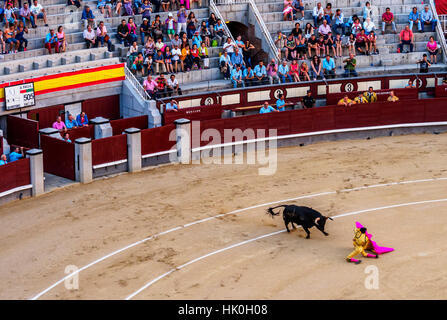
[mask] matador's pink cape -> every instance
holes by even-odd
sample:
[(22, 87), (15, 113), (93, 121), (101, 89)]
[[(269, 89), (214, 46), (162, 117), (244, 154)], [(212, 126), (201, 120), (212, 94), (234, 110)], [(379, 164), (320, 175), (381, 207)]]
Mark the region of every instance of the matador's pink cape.
[[(373, 247), (374, 252), (380, 255), (388, 252), (394, 251), (394, 248), (384, 247), (380, 247), (376, 242), (372, 240), (372, 234), (368, 233), (368, 231), (367, 230), (366, 235), (370, 241)], [(356, 228), (361, 229), (359, 228), (363, 228), (363, 226), (358, 222), (356, 222)]]

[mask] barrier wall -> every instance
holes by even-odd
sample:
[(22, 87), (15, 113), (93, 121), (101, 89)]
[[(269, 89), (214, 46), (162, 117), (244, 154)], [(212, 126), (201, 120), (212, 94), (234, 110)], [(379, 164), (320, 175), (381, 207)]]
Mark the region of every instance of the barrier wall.
[(8, 143), (20, 146), (31, 148), (38, 148), (39, 144), (39, 123), (36, 121), (15, 116), (7, 116), (7, 137)]
[(76, 139), (83, 137), (87, 138), (94, 139), (94, 126), (92, 125), (90, 125), (86, 127), (80, 127), (71, 129), (67, 131), (69, 134), (70, 139), (73, 143)]
[(26, 158), (11, 162), (4, 165), (0, 166), (0, 193), (9, 190), (22, 186), (31, 185), (30, 172), (30, 160)]
[(142, 130), (148, 128), (148, 118), (147, 114), (142, 116), (115, 120), (110, 121), (110, 125), (112, 126), (113, 131), (113, 135), (118, 135), (122, 134), (125, 130), (125, 129), (132, 128), (137, 128)]
[(446, 97), (447, 95), (447, 85), (438, 85), (440, 86), (436, 86), (435, 91), (435, 96), (438, 97)]
[(213, 105), (208, 105), (196, 107), (186, 108), (182, 108), (177, 111), (165, 110), (163, 114), (163, 120), (164, 125), (171, 124), (177, 119), (186, 118), (192, 121), (195, 120), (205, 120), (221, 118), (222, 112), (222, 106), (215, 104)]
[(172, 124), (164, 126), (155, 128), (147, 129), (141, 131), (141, 151), (143, 156), (146, 155), (166, 151), (171, 149), (176, 143), (175, 133), (173, 133), (173, 141), (170, 141), (169, 138), (171, 132), (175, 132), (175, 125)]
[(110, 163), (122, 160), (127, 160), (127, 135), (118, 135), (110, 137), (94, 140), (92, 142), (92, 165), (94, 166), (103, 164)]
[(57, 105), (53, 106), (37, 109), (32, 110), (28, 112), (28, 119), (35, 120), (39, 122), (39, 127), (42, 128), (52, 127), (53, 123), (56, 121), (56, 117), (60, 115), (63, 121), (65, 121), (65, 109), (64, 105)]
[[(339, 100), (343, 98), (346, 94), (351, 99), (353, 99), (361, 93), (365, 92), (366, 90), (362, 91), (348, 92), (328, 94), (326, 97), (326, 105), (333, 105), (337, 104)], [(418, 88), (405, 88), (403, 89), (392, 89), (397, 97), (399, 97), (399, 101), (414, 99), (418, 99)], [(377, 94), (378, 102), (387, 101), (391, 90), (389, 89), (384, 89), (382, 90), (377, 90), (373, 91)]]
[(119, 95), (114, 95), (112, 96), (103, 97), (92, 99), (86, 100), (82, 102), (82, 110), (85, 111), (89, 119), (93, 119), (94, 118), (100, 116), (111, 120), (120, 118), (120, 100)]
[(41, 147), (43, 154), (44, 171), (58, 176), (64, 177), (68, 179), (75, 180), (75, 147), (74, 143), (65, 142), (65, 141), (47, 136), (45, 135), (41, 135)]

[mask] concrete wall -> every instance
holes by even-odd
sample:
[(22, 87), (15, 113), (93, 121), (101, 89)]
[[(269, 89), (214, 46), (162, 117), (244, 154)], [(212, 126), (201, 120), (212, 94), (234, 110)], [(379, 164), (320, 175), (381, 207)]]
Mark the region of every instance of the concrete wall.
[(149, 128), (157, 127), (161, 125), (161, 115), (158, 109), (157, 109), (155, 100), (151, 100), (147, 101), (143, 100), (140, 96), (136, 91), (130, 81), (126, 80), (123, 82), (122, 89), (120, 95), (120, 114), (125, 118), (144, 115), (148, 115), (148, 122)]

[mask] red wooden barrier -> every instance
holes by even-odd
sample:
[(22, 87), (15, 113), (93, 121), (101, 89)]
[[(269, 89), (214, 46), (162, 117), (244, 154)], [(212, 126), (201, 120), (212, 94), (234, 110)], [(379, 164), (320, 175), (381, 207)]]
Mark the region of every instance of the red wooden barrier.
[(16, 188), (22, 186), (31, 184), (30, 175), (30, 159), (25, 158), (0, 166), (0, 177), (1, 175), (0, 184), (0, 192), (2, 192)]
[[(69, 133), (69, 137), (72, 142), (75, 142), (76, 139), (83, 137), (87, 138), (94, 139), (94, 126), (92, 125), (90, 125), (86, 127), (80, 127), (71, 129), (67, 131)], [(63, 134), (62, 132), (61, 135)]]
[(97, 165), (127, 159), (127, 135), (118, 135), (114, 136), (95, 140), (92, 141), (92, 164)]
[(43, 155), (44, 171), (58, 176), (64, 177), (68, 179), (75, 180), (75, 148), (74, 143), (69, 143), (62, 140), (46, 136), (47, 135), (41, 135), (41, 148), (43, 151)]
[(200, 121), (205, 120), (216, 119), (221, 118), (222, 111), (222, 107), (219, 105), (207, 105), (203, 106), (187, 108), (183, 108), (177, 111), (168, 110), (164, 112), (163, 116), (165, 125), (173, 123), (176, 119), (185, 118), (191, 120), (191, 121), (196, 120)]
[(110, 121), (111, 127), (112, 125), (113, 135), (117, 135), (121, 134), (127, 129), (132, 127), (137, 128), (142, 130), (148, 128), (148, 117), (145, 115), (141, 116), (135, 117), (115, 120)]
[(39, 144), (39, 123), (36, 121), (15, 116), (7, 116), (8, 143), (31, 148), (38, 148)]
[(430, 99), (421, 101), (424, 103), (425, 107), (425, 121), (446, 121), (447, 119), (447, 98), (438, 98), (434, 99)]
[(65, 121), (65, 109), (64, 105), (57, 105), (43, 108), (35, 109), (28, 112), (28, 119), (35, 120), (39, 122), (39, 127), (42, 128), (52, 127), (52, 124), (56, 121), (56, 117), (60, 115), (62, 117), (62, 121)]
[[(398, 88), (389, 90), (391, 89), (374, 90), (378, 98), (378, 102), (386, 101), (388, 97), (391, 90), (393, 90), (396, 96), (401, 100), (418, 99), (418, 88)], [(340, 99), (342, 99), (346, 94), (351, 99), (353, 99), (361, 93), (365, 91), (354, 91), (356, 92), (351, 92), (331, 93), (326, 96), (326, 105), (336, 105)]]
[(97, 98), (86, 100), (82, 102), (82, 111), (85, 111), (89, 119), (92, 119), (99, 116), (112, 120), (115, 119), (119, 119), (120, 115), (120, 108), (119, 95), (113, 95), (115, 96), (110, 96)]
[[(170, 150), (176, 143), (175, 132), (175, 125), (172, 124), (164, 126), (155, 128), (147, 129), (141, 131), (141, 141), (142, 155), (144, 155), (166, 151)], [(174, 132), (172, 141), (168, 140), (171, 132)]]
[(438, 97), (446, 97), (447, 95), (447, 85), (437, 85), (435, 88), (435, 96)]
[(3, 138), (4, 137), (0, 136), (0, 155), (3, 154)]

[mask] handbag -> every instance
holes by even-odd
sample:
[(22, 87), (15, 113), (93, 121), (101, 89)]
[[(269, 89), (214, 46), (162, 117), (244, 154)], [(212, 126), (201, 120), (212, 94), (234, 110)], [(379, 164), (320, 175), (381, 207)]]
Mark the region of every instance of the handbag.
[(107, 33), (105, 37), (104, 36), (104, 41), (107, 42), (110, 40), (110, 37)]

